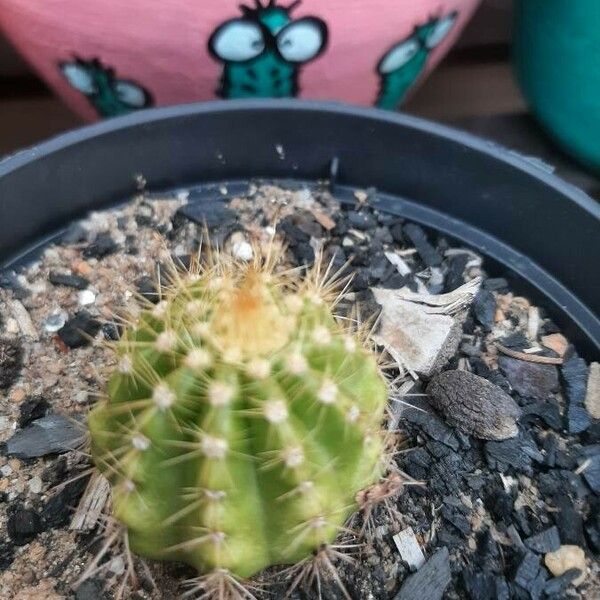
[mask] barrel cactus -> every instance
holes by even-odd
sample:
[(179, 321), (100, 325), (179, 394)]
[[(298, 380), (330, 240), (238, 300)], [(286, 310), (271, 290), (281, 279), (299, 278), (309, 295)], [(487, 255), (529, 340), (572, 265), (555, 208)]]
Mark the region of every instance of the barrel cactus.
[(176, 273), (158, 303), (143, 307), (115, 345), (118, 366), (108, 381), (106, 396), (88, 416), (94, 462), (111, 482), (113, 516), (126, 526), (129, 546), (136, 554), (153, 559), (184, 561), (203, 574), (225, 572), (240, 580), (270, 565), (297, 563), (333, 541), (356, 506), (359, 493), (381, 477), (383, 447), (381, 428), (388, 393), (375, 358), (356, 335), (333, 316), (332, 290), (316, 272), (301, 279), (290, 273), (276, 274), (272, 260), (239, 263), (222, 256), (209, 266)]

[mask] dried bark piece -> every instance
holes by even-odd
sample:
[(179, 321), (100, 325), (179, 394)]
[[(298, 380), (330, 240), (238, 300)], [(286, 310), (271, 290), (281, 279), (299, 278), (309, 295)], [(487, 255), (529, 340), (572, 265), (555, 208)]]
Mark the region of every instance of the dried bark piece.
[(96, 471), (92, 476), (80, 501), (76, 511), (72, 518), (69, 529), (79, 531), (92, 530), (96, 525), (101, 515), (105, 505), (110, 495), (110, 483), (102, 474)]
[(500, 388), (485, 379), (466, 371), (458, 370), (450, 370), (433, 377), (426, 390), (432, 406), (441, 413), (449, 424), (464, 432), (480, 439), (493, 440), (502, 440), (514, 437), (518, 434), (517, 421), (521, 414), (521, 410), (511, 397)]
[(600, 363), (594, 361), (590, 366), (585, 402), (585, 407), (591, 416), (596, 419), (600, 419)]

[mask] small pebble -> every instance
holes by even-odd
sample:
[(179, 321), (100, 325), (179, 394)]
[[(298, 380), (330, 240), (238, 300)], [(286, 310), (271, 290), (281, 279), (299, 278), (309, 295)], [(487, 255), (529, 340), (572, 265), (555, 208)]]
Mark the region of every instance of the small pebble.
[(113, 558), (109, 565), (109, 570), (116, 575), (121, 575), (125, 570), (125, 566), (123, 558), (120, 556)]
[(546, 554), (544, 558), (545, 565), (553, 575), (557, 577), (569, 570), (575, 568), (582, 572), (573, 582), (577, 587), (586, 579), (587, 569), (584, 550), (581, 547), (573, 545), (563, 545), (557, 550)]
[(67, 312), (62, 310), (57, 311), (52, 313), (45, 318), (42, 323), (43, 327), (45, 331), (53, 333), (59, 330), (63, 327), (67, 320), (68, 316)]
[(40, 477), (38, 476), (33, 476), (28, 482), (28, 486), (31, 492), (35, 494), (39, 494), (41, 492), (42, 488), (42, 481)]
[(91, 290), (87, 289), (79, 292), (78, 297), (78, 301), (81, 306), (86, 306), (94, 303), (96, 299), (96, 294)]

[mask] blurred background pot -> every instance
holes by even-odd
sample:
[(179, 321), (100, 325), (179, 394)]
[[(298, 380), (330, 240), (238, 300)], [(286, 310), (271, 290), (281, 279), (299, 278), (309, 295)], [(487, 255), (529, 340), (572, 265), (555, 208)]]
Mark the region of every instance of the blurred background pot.
[(564, 149), (583, 162), (596, 170), (600, 170), (600, 65), (600, 2), (596, 0), (517, 0), (515, 7), (514, 52), (514, 64), (519, 83), (532, 111), (542, 125)]
[(146, 107), (222, 98), (301, 96), (309, 98), (333, 99), (388, 108), (399, 106), (413, 86), (424, 79), (453, 44), (480, 0), (372, 0), (368, 2), (357, 0), (301, 0), (249, 0), (241, 7), (238, 0), (129, 0), (0, 0), (0, 26), (18, 50), (46, 81), (74, 110), (88, 119), (121, 114)]

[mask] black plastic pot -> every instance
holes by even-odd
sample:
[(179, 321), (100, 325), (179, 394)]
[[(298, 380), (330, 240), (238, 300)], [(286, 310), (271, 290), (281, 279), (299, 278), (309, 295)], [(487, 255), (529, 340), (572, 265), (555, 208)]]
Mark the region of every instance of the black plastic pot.
[(0, 261), (6, 267), (26, 259), (30, 251), (59, 233), (68, 222), (90, 210), (123, 201), (135, 191), (135, 174), (143, 174), (150, 190), (219, 182), (246, 181), (251, 178), (290, 179), (313, 182), (334, 172), (338, 194), (348, 198), (350, 188), (375, 186), (379, 191), (379, 207), (441, 231), (481, 251), (491, 259), (492, 268), (512, 278), (515, 288), (531, 295), (546, 308), (584, 354), (595, 358), (600, 352), (600, 207), (583, 193), (552, 175), (542, 166), (489, 143), (442, 126), (403, 115), (328, 103), (265, 100), (216, 102), (145, 111), (73, 131), (0, 162)]

